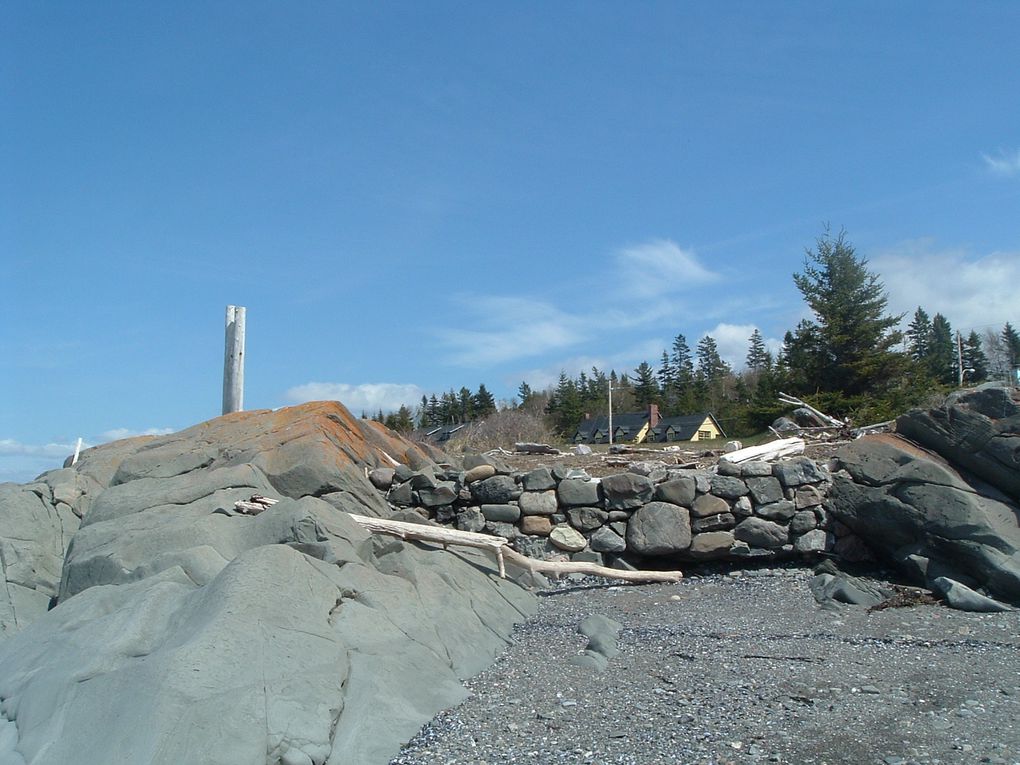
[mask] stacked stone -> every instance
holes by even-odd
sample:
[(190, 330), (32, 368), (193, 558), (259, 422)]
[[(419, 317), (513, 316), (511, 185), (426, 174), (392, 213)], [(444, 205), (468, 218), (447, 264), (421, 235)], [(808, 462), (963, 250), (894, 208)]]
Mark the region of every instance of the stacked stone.
[(830, 478), (827, 469), (804, 457), (775, 463), (755, 462), (737, 465), (721, 460), (717, 472), (682, 470), (657, 462), (632, 462), (627, 472), (596, 480), (583, 471), (557, 465), (515, 474), (500, 460), (480, 455), (465, 456), (464, 470), (444, 467), (413, 471), (403, 466), (373, 471), (370, 478), (392, 505), (415, 509), (426, 518), (467, 531), (488, 533), (509, 539), (516, 550), (535, 558), (584, 560), (625, 566), (638, 559), (668, 556), (682, 560), (702, 560), (768, 557), (797, 553), (817, 553), (832, 547), (824, 503)]

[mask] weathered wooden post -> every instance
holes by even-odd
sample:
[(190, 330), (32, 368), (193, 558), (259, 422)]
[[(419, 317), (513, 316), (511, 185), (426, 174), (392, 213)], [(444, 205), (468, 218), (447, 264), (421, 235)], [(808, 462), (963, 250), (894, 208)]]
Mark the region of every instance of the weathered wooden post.
[(223, 386), (222, 413), (226, 414), (243, 410), (244, 363), (245, 341), (245, 307), (229, 305), (226, 309), (225, 348)]

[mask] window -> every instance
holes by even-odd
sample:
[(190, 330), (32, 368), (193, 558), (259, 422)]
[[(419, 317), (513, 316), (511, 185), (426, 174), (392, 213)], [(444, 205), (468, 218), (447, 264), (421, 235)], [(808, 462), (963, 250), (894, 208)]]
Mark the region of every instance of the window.
[(698, 440), (708, 440), (712, 439), (713, 435), (711, 431), (705, 430), (698, 430)]

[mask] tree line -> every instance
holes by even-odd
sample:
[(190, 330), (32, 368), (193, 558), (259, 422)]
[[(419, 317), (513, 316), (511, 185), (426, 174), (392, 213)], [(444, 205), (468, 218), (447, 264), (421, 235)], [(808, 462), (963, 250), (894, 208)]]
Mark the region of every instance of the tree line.
[[(562, 436), (569, 438), (585, 415), (605, 415), (608, 410), (608, 388), (613, 387), (613, 413), (640, 411), (655, 403), (664, 417), (710, 411), (731, 437), (762, 431), (788, 408), (776, 400), (779, 390), (798, 396), (829, 414), (863, 424), (887, 420), (961, 383), (976, 384), (990, 379), (1011, 380), (1020, 362), (1020, 335), (1008, 321), (999, 331), (954, 333), (948, 317), (918, 307), (904, 333), (898, 329), (904, 317), (887, 313), (887, 295), (878, 275), (868, 270), (868, 261), (857, 254), (845, 231), (835, 234), (827, 229), (806, 252), (803, 270), (792, 277), (813, 316), (784, 334), (782, 345), (773, 355), (758, 328), (750, 334), (744, 366), (737, 372), (720, 355), (717, 342), (710, 334), (700, 338), (693, 351), (684, 335), (679, 332), (654, 366), (643, 360), (635, 369), (621, 372), (594, 367), (572, 378), (562, 371), (555, 386), (537, 392), (523, 381), (511, 407), (547, 420), (547, 424)], [(466, 387), (423, 398), (414, 413), (406, 405), (388, 416), (380, 412), (375, 418), (400, 431), (463, 423), (490, 416), (497, 411), (496, 401), (483, 384), (474, 392)]]

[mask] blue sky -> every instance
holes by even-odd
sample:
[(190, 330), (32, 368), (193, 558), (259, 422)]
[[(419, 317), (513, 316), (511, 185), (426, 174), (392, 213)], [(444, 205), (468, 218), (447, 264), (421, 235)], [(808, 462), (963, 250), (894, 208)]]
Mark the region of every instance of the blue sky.
[(1020, 4), (1012, 2), (789, 3), (523, 2), (508, 3), (10, 2), (0, 12), (0, 255), (4, 287), (0, 310), (0, 480), (25, 480), (60, 463), (80, 435), (90, 445), (123, 435), (181, 429), (219, 414), (225, 305), (247, 306), (246, 407), (275, 408), (310, 398), (338, 397), (357, 413), (480, 382), (507, 400), (525, 378), (536, 388), (592, 365), (628, 372), (644, 359), (653, 364), (678, 331), (693, 345), (707, 331), (738, 366), (753, 327), (778, 340), (806, 311), (791, 279), (825, 222), (842, 228), (886, 283), (892, 310), (942, 312), (961, 330), (1020, 322), (1020, 46)]

